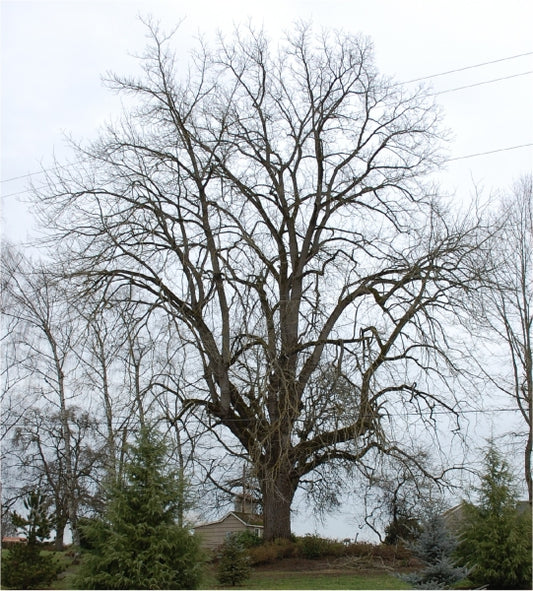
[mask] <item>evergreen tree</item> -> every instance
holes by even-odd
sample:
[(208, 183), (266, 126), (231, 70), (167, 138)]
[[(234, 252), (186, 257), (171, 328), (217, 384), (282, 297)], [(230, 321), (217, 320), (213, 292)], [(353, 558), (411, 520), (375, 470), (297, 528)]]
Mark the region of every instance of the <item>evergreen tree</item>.
[(517, 509), (517, 492), (509, 466), (491, 441), (485, 457), (485, 468), (478, 491), (479, 500), (477, 505), (465, 502), (463, 505), (464, 515), (457, 555), (471, 570), (469, 577), (475, 585), (487, 585), (491, 588), (503, 588), (507, 589), (520, 588), (530, 589), (532, 572), (531, 541), (531, 510), (521, 514)]
[(38, 491), (31, 491), (23, 502), (28, 516), (26, 518), (14, 512), (12, 521), (17, 530), (21, 530), (26, 538), (26, 542), (14, 545), (2, 558), (2, 584), (8, 587), (20, 589), (36, 589), (48, 584), (56, 578), (60, 570), (59, 566), (53, 556), (42, 554), (41, 550), (44, 540), (50, 535), (53, 525), (53, 517), (50, 513), (49, 508), (50, 504), (46, 497)]
[(233, 534), (228, 536), (225, 541), (220, 552), (217, 573), (217, 579), (223, 585), (230, 585), (235, 586), (243, 583), (250, 577), (250, 559), (244, 545), (238, 535)]
[(410, 546), (413, 552), (426, 566), (420, 571), (404, 576), (403, 579), (412, 584), (414, 588), (429, 589), (446, 589), (467, 576), (467, 569), (458, 567), (454, 564), (453, 555), (457, 543), (453, 535), (447, 530), (444, 520), (441, 515), (434, 513), (429, 516), (423, 524), (419, 538)]
[(89, 551), (82, 567), (78, 583), (82, 589), (192, 589), (197, 587), (200, 581), (202, 557), (197, 538), (176, 523), (179, 515), (182, 498), (182, 487), (178, 472), (168, 470), (166, 464), (167, 449), (163, 439), (151, 433), (148, 428), (143, 428), (124, 469), (124, 480), (109, 487), (106, 508), (102, 517), (88, 522), (83, 532)]
[(393, 518), (389, 524), (385, 528), (385, 534), (384, 543), (388, 545), (392, 545), (413, 540), (419, 535), (421, 527), (419, 521), (416, 517), (412, 517), (401, 515), (401, 516)]

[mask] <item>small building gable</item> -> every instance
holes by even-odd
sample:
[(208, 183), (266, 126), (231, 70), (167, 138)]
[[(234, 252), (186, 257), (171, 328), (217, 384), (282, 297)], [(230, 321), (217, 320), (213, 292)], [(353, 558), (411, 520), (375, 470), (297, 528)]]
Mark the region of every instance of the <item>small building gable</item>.
[(26, 538), (18, 536), (6, 536), (2, 537), (1, 542), (2, 547), (7, 548), (11, 547), (14, 545), (20, 544), (22, 543), (26, 543)]
[[(450, 531), (456, 534), (460, 531), (464, 521), (464, 505), (462, 503), (445, 512), (443, 516), (446, 526)], [(522, 515), (531, 512), (531, 503), (528, 501), (517, 501), (516, 510), (519, 515)]]
[(229, 534), (249, 531), (249, 532), (262, 537), (263, 533), (263, 522), (260, 516), (248, 514), (240, 512), (230, 512), (224, 517), (217, 521), (197, 526), (194, 528), (195, 534), (200, 535), (202, 547), (209, 549), (214, 549), (223, 544), (226, 538)]

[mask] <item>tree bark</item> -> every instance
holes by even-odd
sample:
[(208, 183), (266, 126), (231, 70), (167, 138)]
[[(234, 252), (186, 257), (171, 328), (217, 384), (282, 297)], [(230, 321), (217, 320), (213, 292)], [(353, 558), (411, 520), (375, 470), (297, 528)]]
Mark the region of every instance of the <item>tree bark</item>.
[(533, 489), (532, 474), (531, 455), (532, 457), (533, 438), (531, 429), (531, 425), (528, 436), (526, 444), (525, 455), (525, 475), (528, 493), (528, 499), (530, 503), (533, 501)]
[(56, 535), (54, 543), (54, 547), (56, 551), (62, 551), (64, 548), (64, 536), (65, 524), (61, 523), (57, 523), (56, 526)]
[(263, 477), (261, 485), (263, 502), (264, 536), (265, 541), (271, 541), (277, 539), (283, 538), (287, 539), (291, 537), (291, 507), (295, 492), (296, 484), (292, 478), (288, 469), (278, 469), (273, 473), (267, 474)]

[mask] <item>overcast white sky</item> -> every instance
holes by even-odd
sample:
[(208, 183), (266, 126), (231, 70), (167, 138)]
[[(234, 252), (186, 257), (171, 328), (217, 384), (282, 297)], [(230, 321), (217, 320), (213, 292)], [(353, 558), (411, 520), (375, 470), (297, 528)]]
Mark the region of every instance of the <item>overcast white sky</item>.
[[(403, 82), (489, 62), (494, 63), (428, 79), (437, 95), (453, 138), (448, 148), (451, 160), (440, 178), (448, 193), (453, 190), (464, 200), (473, 193), (474, 184), (485, 191), (508, 187), (520, 175), (533, 170), (533, 2), (529, 0), (265, 0), (258, 2), (253, 0), (47, 1), (2, 0), (1, 5), (1, 180), (3, 237), (24, 241), (32, 221), (24, 202), (29, 178), (38, 186), (40, 175), (26, 176), (50, 165), (53, 155), (68, 160), (63, 134), (72, 134), (76, 139), (90, 138), (118, 107), (118, 99), (102, 86), (101, 78), (107, 71), (136, 72), (136, 62), (132, 55), (141, 53), (145, 44), (144, 29), (137, 16), (150, 14), (168, 28), (185, 18), (177, 37), (181, 63), (186, 63), (188, 49), (199, 32), (209, 37), (218, 27), (224, 31), (251, 18), (254, 24), (263, 25), (273, 38), (288, 28), (295, 19), (311, 19), (315, 25), (369, 35), (374, 42), (377, 65), (381, 71)], [(352, 527), (329, 532), (340, 537), (353, 535)], [(487, 152), (492, 154), (470, 158), (461, 157)]]

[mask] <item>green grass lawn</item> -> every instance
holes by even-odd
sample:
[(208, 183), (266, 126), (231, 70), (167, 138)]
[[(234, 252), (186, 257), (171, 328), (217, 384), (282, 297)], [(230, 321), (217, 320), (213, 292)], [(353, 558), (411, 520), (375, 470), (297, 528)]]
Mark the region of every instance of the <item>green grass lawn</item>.
[[(252, 589), (330, 589), (334, 590), (341, 589), (377, 589), (411, 589), (409, 585), (391, 574), (381, 571), (374, 572), (367, 570), (359, 573), (352, 569), (328, 568), (326, 564), (324, 569), (303, 570), (299, 568), (295, 570), (290, 570), (285, 566), (282, 570), (273, 565), (269, 568), (254, 568), (249, 579), (243, 584), (235, 588)], [(216, 568), (212, 564), (206, 571), (205, 576), (199, 589), (232, 589), (232, 587), (225, 587), (219, 584), (216, 578)]]
[[(384, 574), (365, 574), (323, 573), (292, 573), (271, 571), (267, 572), (255, 571), (247, 582), (240, 587), (247, 589), (330, 589), (334, 590), (341, 589), (368, 589), (372, 590), (387, 589), (411, 589), (406, 583), (390, 575)], [(218, 586), (214, 578), (209, 585), (203, 585), (201, 589), (223, 589), (224, 587)]]
[[(246, 583), (238, 587), (222, 587), (216, 579), (214, 568), (208, 568), (200, 589), (303, 589), (313, 590), (318, 589), (351, 589), (355, 590), (362, 589), (376, 590), (383, 589), (410, 589), (408, 585), (399, 579), (389, 574), (381, 572), (371, 573), (363, 573), (345, 572), (341, 569), (324, 572), (318, 571), (293, 571), (257, 568), (253, 570), (251, 576)], [(72, 559), (64, 553), (56, 553), (65, 569), (60, 576), (48, 589), (59, 590), (74, 589), (74, 579), (79, 568), (79, 564), (73, 564)], [(3, 585), (0, 589), (7, 589)]]

